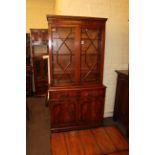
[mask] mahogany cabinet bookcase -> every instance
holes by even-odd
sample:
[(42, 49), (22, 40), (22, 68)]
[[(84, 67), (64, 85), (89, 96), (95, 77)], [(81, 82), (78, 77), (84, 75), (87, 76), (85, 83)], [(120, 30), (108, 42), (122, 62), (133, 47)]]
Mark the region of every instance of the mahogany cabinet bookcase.
[(43, 59), (43, 55), (47, 55), (48, 53), (48, 30), (46, 29), (30, 29), (31, 39), (31, 49), (32, 53), (31, 53), (34, 75), (34, 76), (35, 94), (39, 95), (42, 94), (46, 94), (48, 89), (48, 67), (47, 60), (45, 59)]
[(48, 95), (48, 104), (50, 109), (51, 115), (51, 131), (56, 132), (68, 130), (88, 128), (92, 127), (96, 127), (102, 125), (103, 117), (104, 106), (104, 102), (106, 87), (102, 84), (103, 80), (104, 49), (105, 39), (105, 28), (106, 18), (96, 18), (80, 17), (52, 15), (47, 15), (48, 24), (49, 54), (50, 73)]

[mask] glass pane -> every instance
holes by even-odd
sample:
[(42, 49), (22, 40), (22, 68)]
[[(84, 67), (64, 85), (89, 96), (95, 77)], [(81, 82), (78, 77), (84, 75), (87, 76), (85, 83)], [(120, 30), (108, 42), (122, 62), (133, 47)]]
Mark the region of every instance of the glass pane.
[(47, 49), (47, 45), (36, 45), (34, 46), (33, 47), (34, 55), (37, 56), (45, 54), (47, 54), (48, 50)]
[(67, 36), (68, 40), (69, 38), (72, 39), (70, 38), (74, 39), (74, 28), (68, 28), (61, 27), (57, 28), (52, 28), (52, 36), (54, 40), (56, 38), (61, 39), (59, 38), (65, 39)]
[(100, 42), (101, 39), (100, 34), (101, 34), (99, 29), (89, 29), (83, 28), (81, 31), (81, 82), (95, 82), (99, 81), (100, 73), (100, 62), (101, 57)]
[(53, 84), (57, 85), (62, 84), (72, 84), (75, 82), (75, 78), (74, 74), (75, 70), (74, 65), (75, 60), (74, 41), (74, 37), (75, 33), (74, 32), (74, 28), (52, 28), (52, 49), (53, 55), (52, 59), (53, 63)]

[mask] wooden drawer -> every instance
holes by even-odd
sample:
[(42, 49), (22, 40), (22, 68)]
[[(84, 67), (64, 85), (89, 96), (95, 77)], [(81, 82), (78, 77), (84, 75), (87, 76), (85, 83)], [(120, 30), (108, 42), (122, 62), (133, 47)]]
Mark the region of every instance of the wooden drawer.
[(50, 92), (50, 99), (55, 100), (55, 99), (59, 100), (67, 98), (74, 97), (74, 98), (78, 96), (78, 95), (77, 91), (59, 91), (55, 92)]
[(80, 91), (80, 97), (83, 97), (81, 98), (86, 97), (97, 97), (101, 96), (104, 97), (104, 94), (105, 90), (103, 89), (96, 89), (94, 90), (84, 90)]

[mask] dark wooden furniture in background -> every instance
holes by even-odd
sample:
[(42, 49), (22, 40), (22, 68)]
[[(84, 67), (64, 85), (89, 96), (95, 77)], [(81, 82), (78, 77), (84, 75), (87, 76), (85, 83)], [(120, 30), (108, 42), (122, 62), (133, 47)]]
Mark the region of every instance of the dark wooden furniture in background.
[(129, 132), (129, 79), (128, 70), (124, 70), (120, 71), (116, 71), (118, 75), (117, 81), (116, 96), (115, 101), (114, 114), (113, 119), (116, 121), (117, 120), (121, 122), (124, 126), (126, 130), (126, 133), (128, 136)]
[(43, 59), (43, 55), (47, 55), (48, 53), (48, 33), (47, 29), (30, 29), (31, 35), (31, 42), (32, 58), (33, 66), (34, 76), (35, 94), (37, 95), (46, 94), (48, 89), (48, 66), (47, 59)]
[(103, 122), (104, 102), (106, 88), (103, 84), (104, 49), (105, 35), (105, 28), (106, 18), (95, 18), (81, 17), (48, 15), (47, 18), (48, 22), (49, 44), (50, 77), (48, 93), (48, 101), (51, 113), (51, 131), (55, 132), (67, 130), (80, 129), (101, 126)]
[(32, 71), (31, 61), (30, 46), (30, 34), (28, 33), (26, 33), (26, 95), (31, 95), (33, 92), (32, 77), (33, 72)]

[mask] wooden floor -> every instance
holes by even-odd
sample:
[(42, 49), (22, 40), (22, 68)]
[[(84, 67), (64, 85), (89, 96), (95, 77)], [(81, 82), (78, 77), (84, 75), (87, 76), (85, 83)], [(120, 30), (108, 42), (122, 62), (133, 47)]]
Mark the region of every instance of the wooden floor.
[(129, 154), (128, 147), (128, 141), (126, 140), (115, 126), (108, 126), (110, 127), (105, 127), (92, 129), (86, 130), (73, 131), (57, 133), (52, 133), (51, 136), (51, 149), (52, 155), (127, 155)]

